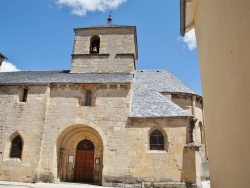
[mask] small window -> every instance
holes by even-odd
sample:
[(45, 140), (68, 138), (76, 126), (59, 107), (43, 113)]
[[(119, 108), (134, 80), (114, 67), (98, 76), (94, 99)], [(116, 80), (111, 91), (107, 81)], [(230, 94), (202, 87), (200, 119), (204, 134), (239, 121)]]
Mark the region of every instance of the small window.
[(90, 40), (90, 53), (99, 53), (100, 43), (100, 37), (96, 35), (95, 35), (91, 37)]
[(85, 102), (85, 106), (91, 106), (92, 104), (92, 92), (91, 91), (87, 91), (86, 94)]
[(22, 149), (23, 146), (21, 137), (19, 135), (17, 136), (13, 139), (11, 143), (10, 154), (10, 158), (17, 158), (21, 159)]
[(20, 93), (19, 97), (19, 101), (22, 102), (26, 102), (27, 101), (28, 93), (28, 88), (24, 88)]
[(164, 137), (162, 133), (158, 130), (155, 130), (151, 133), (150, 138), (150, 150), (164, 150)]

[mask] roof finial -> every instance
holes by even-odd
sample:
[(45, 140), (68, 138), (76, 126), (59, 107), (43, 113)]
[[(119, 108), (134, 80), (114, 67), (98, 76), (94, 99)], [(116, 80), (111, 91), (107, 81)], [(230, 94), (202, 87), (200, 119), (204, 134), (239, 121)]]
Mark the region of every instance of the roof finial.
[(112, 16), (111, 18), (112, 11), (110, 11), (109, 16), (107, 20), (107, 24), (110, 25), (112, 24)]

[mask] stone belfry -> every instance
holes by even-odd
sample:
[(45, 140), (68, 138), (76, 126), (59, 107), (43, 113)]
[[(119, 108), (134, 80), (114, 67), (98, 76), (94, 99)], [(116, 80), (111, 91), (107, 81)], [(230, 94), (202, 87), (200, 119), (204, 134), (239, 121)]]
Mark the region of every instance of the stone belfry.
[(74, 47), (73, 49), (71, 67), (70, 73), (130, 73), (136, 69), (136, 61), (138, 57), (137, 41), (136, 30), (136, 26), (125, 26), (115, 25), (108, 23), (107, 25), (90, 27), (86, 28), (78, 28), (74, 29), (75, 33)]

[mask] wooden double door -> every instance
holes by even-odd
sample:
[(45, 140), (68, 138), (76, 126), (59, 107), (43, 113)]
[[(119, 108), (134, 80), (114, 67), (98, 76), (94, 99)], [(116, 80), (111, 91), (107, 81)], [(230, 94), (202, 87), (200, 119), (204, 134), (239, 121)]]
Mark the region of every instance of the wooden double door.
[(89, 182), (89, 183), (93, 182), (94, 163), (94, 149), (93, 147), (89, 147), (89, 145), (81, 147), (79, 144), (83, 144), (84, 143), (80, 143), (84, 141), (93, 143), (92, 142), (88, 140), (83, 140), (79, 143), (77, 148), (75, 160), (74, 177), (74, 182)]

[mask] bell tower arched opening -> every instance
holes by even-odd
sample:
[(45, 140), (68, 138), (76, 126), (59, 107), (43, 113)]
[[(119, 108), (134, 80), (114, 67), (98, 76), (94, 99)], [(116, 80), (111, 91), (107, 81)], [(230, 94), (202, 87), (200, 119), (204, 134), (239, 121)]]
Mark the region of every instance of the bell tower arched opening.
[(90, 53), (99, 53), (100, 43), (100, 37), (97, 35), (95, 35), (91, 37), (90, 40)]

